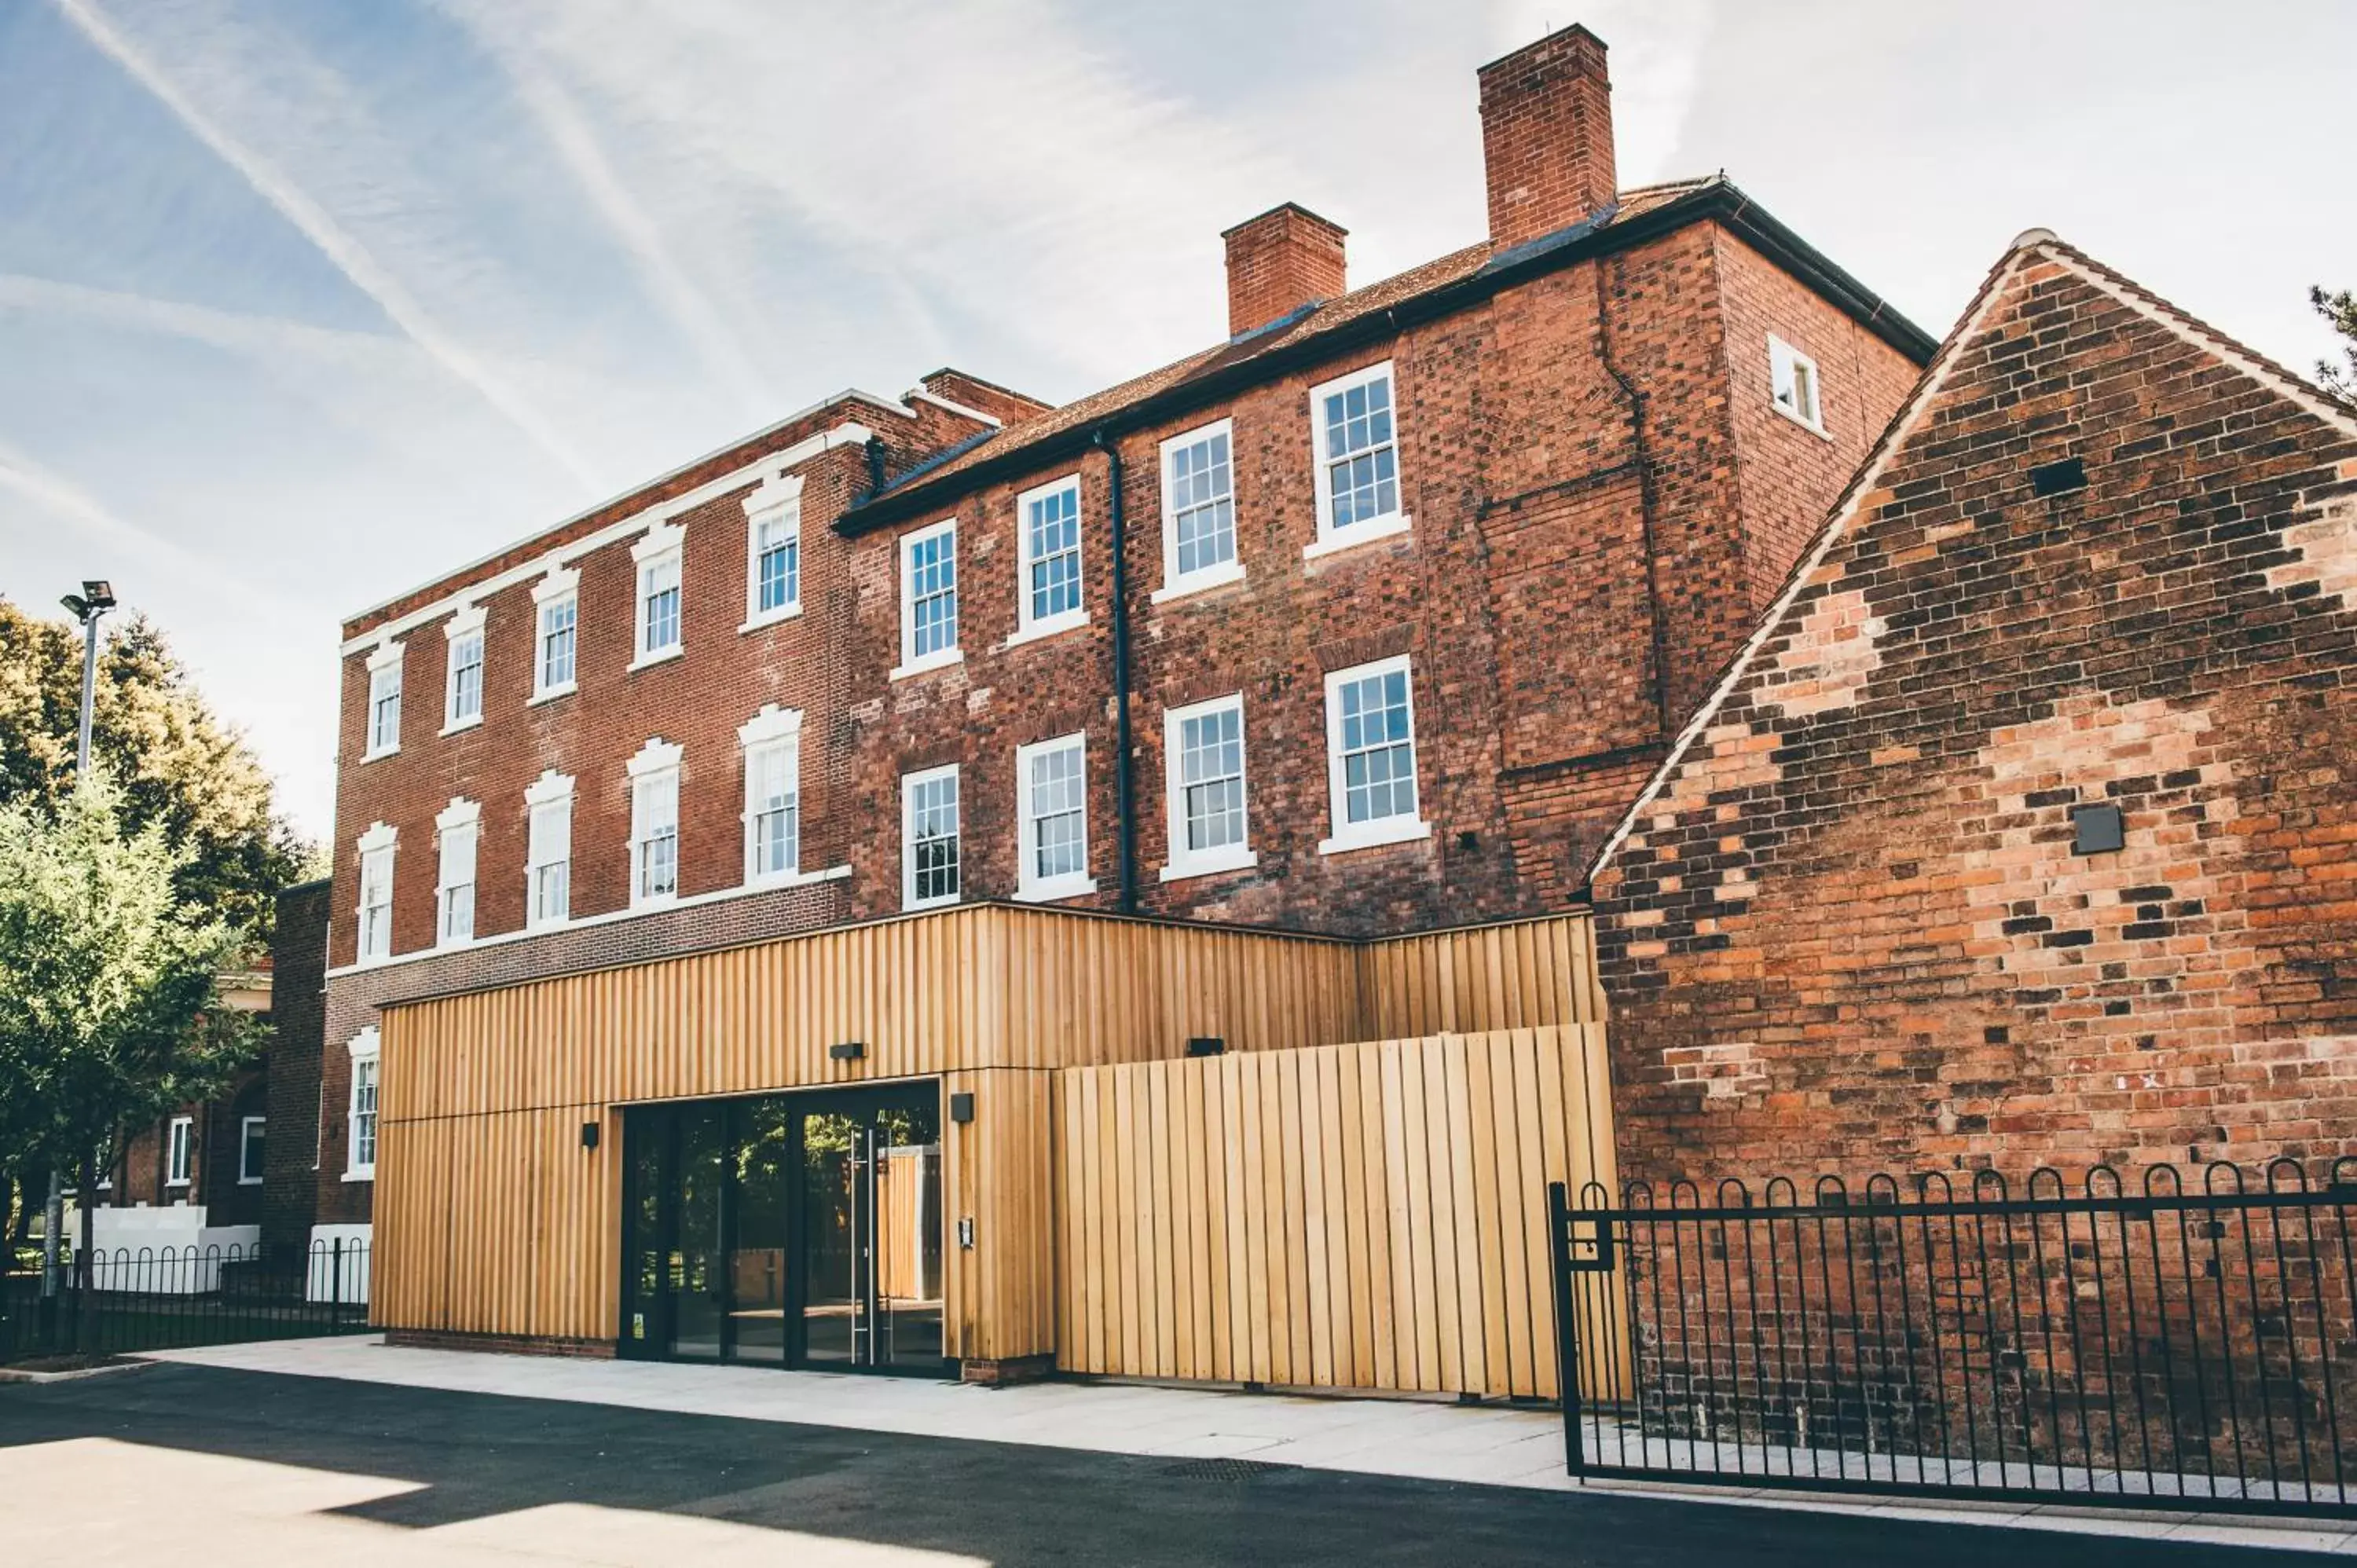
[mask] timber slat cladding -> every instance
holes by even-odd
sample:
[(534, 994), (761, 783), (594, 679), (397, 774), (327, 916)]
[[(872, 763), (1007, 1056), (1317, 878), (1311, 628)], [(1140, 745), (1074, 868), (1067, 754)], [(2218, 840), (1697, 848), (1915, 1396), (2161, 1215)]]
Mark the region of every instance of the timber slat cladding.
[[(1584, 915), (1372, 943), (986, 905), (395, 1005), (383, 1012), (375, 1317), (387, 1326), (599, 1341), (618, 1335), (622, 1127), (616, 1107), (630, 1102), (940, 1077), (944, 1093), (974, 1092), (976, 1121), (944, 1125), (944, 1228), (973, 1217), (974, 1247), (944, 1234), (948, 1354), (996, 1360), (1059, 1350), (1060, 1323), (1086, 1326), (1092, 1359), (1212, 1365), (1211, 1376), (1272, 1380), (1271, 1368), (1340, 1383), (1420, 1387), (1419, 1318), (1337, 1286), (1337, 1263), (1386, 1209), (1383, 1095), (1337, 1060), (1308, 1090), (1316, 1122), (1357, 1116), (1341, 1145), (1308, 1155), (1281, 1134), (1304, 1116), (1303, 1085), (1276, 1066), (1245, 1068), (1246, 1058), (1385, 1035), (1586, 1022), (1600, 1015)], [(1059, 1069), (1159, 1062), (1168, 1074), (1051, 1102)], [(1082, 1113), (1094, 1128), (1085, 1207), (1073, 1207), (1049, 1155)], [(1244, 1202), (1250, 1182), (1317, 1201), (1320, 1230), (1293, 1230)], [(1077, 1282), (1059, 1262), (1125, 1246), (1150, 1270)], [(1195, 1036), (1219, 1036), (1230, 1050), (1221, 1092), (1178, 1055)], [(834, 1060), (827, 1047), (856, 1039), (860, 1058)], [(598, 1147), (582, 1146), (581, 1123), (599, 1123)], [(1394, 1266), (1377, 1236), (1376, 1266)]]
[(1545, 1208), (1547, 1182), (1613, 1182), (1601, 1026), (1572, 1024), (1188, 1059), (1076, 1068), (1054, 1075), (1055, 1169), (1059, 1203), (1058, 1366), (1103, 1375), (1553, 1398), (1557, 1391)]

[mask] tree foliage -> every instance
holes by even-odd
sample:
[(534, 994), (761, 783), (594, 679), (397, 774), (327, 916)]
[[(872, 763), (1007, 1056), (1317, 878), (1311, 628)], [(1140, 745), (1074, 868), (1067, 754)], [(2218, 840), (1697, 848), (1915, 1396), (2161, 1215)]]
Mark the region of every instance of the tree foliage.
[[(307, 870), (307, 850), (274, 811), (270, 779), (242, 737), (213, 716), (156, 628), (135, 615), (105, 629), (94, 703), (93, 751), (98, 764), (119, 782), (111, 795), (126, 834), (154, 824), (181, 858), (175, 883), (181, 897), (255, 933), (265, 930), (274, 894)], [(0, 803), (28, 803), (52, 813), (73, 789), (81, 668), (81, 631), (70, 622), (36, 618), (0, 598)]]
[(2357, 295), (2347, 289), (2330, 294), (2320, 286), (2311, 286), (2310, 303), (2343, 340), (2342, 349), (2344, 363), (2337, 365), (2328, 359), (2318, 361), (2317, 370), (2320, 383), (2343, 401), (2357, 404)]
[(237, 957), (245, 938), (234, 925), (187, 901), (178, 887), (192, 852), (172, 843), (161, 822), (126, 833), (120, 789), (103, 773), (51, 809), (23, 800), (0, 804), (0, 1163), (21, 1172), (83, 1171), (111, 1146), (115, 1132), (215, 1092), (258, 1044), (258, 1026), (249, 1016), (215, 1004), (216, 975)]

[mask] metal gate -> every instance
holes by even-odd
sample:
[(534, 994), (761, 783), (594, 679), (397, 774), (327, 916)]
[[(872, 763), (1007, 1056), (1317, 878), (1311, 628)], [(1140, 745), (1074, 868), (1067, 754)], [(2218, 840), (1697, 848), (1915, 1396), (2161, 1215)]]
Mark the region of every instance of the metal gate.
[(1803, 1194), (1792, 1180), (1722, 1183), (1707, 1199), (1693, 1184), (1625, 1188), (1618, 1206), (1601, 1187), (1550, 1188), (1559, 1357), (1574, 1368), (1584, 1345), (1626, 1348), (1562, 1381), (1568, 1468), (1574, 1476), (2131, 1506), (2357, 1516), (2357, 1290), (2350, 1211), (2357, 1206), (2357, 1159), (2338, 1161), (2319, 1183), (2287, 1158), (2254, 1176), (2221, 1164), (2188, 1177), (2166, 1165), (2145, 1169), (2130, 1189), (2110, 1167), (2095, 1167), (2075, 1191), (2053, 1170), (2034, 1172), (2018, 1196), (2001, 1176), (1872, 1177), (1858, 1193), (1828, 1176)]

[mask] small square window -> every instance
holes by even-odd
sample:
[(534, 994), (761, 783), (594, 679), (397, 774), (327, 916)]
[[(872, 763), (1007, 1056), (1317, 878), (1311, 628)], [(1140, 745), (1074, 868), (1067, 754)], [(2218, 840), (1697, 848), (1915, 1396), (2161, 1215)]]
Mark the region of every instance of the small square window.
[(2083, 855), (2119, 852), (2125, 845), (2125, 827), (2123, 811), (2115, 804), (2105, 802), (2073, 806), (2070, 813), (2074, 830), (2073, 853)]
[(1778, 410), (1817, 433), (1824, 435), (1817, 362), (1781, 339), (1772, 336), (1769, 338), (1772, 400)]

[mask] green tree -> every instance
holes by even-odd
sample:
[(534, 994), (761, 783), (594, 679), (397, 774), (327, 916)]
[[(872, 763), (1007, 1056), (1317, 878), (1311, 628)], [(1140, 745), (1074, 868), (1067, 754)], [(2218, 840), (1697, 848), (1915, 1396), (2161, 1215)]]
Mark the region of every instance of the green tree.
[[(236, 926), (185, 898), (178, 886), (193, 852), (173, 843), (161, 822), (125, 832), (121, 790), (102, 772), (51, 809), (27, 800), (0, 803), (0, 1149), (19, 1171), (70, 1170), (85, 1195), (112, 1159), (118, 1131), (215, 1092), (259, 1044), (259, 1028), (249, 1016), (215, 1004), (216, 977), (249, 940)], [(82, 1208), (81, 1257), (84, 1344), (91, 1344), (96, 1301), (89, 1284), (91, 1210)]]
[(2345, 289), (2332, 295), (2319, 285), (2310, 287), (2311, 304), (2343, 340), (2342, 349), (2345, 364), (2337, 365), (2329, 360), (2319, 360), (2317, 365), (2319, 380), (2326, 389), (2343, 401), (2357, 403), (2357, 295)]
[[(266, 931), (274, 894), (305, 875), (308, 850), (274, 811), (271, 781), (244, 741), (211, 714), (157, 628), (136, 615), (107, 631), (101, 652), (94, 705), (93, 748), (96, 762), (120, 782), (112, 798), (125, 832), (159, 825), (169, 845), (183, 855), (175, 884), (183, 898), (257, 934)], [(80, 629), (69, 621), (38, 618), (0, 598), (0, 803), (31, 802), (52, 813), (73, 789), (81, 666)]]

